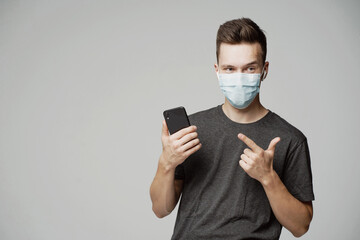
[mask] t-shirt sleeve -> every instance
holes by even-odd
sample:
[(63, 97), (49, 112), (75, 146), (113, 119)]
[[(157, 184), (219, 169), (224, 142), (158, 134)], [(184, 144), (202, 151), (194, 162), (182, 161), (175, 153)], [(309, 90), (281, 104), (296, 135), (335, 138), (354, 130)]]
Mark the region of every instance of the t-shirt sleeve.
[(296, 198), (301, 201), (310, 201), (315, 200), (314, 194), (313, 192), (312, 175), (310, 157), (309, 149), (306, 137), (302, 142), (295, 147), (289, 155), (285, 169), (284, 173), (284, 177), (283, 181), (289, 192)]
[(185, 173), (183, 164), (179, 164), (175, 169), (175, 179), (184, 179), (185, 177)]

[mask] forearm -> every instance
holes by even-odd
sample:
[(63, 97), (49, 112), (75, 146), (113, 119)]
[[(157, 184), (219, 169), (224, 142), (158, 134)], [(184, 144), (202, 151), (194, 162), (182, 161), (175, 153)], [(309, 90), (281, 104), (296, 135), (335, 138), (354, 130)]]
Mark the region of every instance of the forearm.
[(174, 180), (175, 168), (165, 165), (161, 155), (159, 160), (158, 167), (155, 177), (151, 185), (150, 190), (150, 194), (152, 202), (152, 208), (154, 212), (159, 218), (164, 217), (171, 213), (171, 212), (175, 207), (177, 202), (175, 188), (174, 184)]
[(300, 201), (290, 194), (275, 171), (273, 171), (271, 175), (265, 180), (262, 183), (263, 186), (270, 203), (272, 209), (278, 221), (286, 228), (296, 237), (299, 237), (305, 233), (308, 229), (312, 218), (312, 214), (306, 206)]

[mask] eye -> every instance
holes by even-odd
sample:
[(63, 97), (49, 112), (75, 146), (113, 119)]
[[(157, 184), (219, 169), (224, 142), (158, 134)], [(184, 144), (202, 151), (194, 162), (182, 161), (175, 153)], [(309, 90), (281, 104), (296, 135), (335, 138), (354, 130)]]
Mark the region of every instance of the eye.
[(255, 71), (255, 67), (251, 66), (252, 67), (248, 67), (247, 71), (250, 72), (254, 72)]
[(224, 69), (226, 70), (224, 71), (228, 72), (232, 72), (233, 70), (233, 68), (229, 67)]

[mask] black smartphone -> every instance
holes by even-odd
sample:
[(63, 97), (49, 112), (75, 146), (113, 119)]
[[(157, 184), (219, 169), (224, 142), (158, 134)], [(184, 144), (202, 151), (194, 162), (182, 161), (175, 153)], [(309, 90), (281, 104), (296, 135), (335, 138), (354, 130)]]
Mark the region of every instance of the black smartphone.
[(190, 126), (190, 122), (187, 115), (186, 111), (184, 107), (181, 106), (179, 107), (167, 110), (166, 109), (163, 113), (170, 135), (180, 130), (189, 126)]

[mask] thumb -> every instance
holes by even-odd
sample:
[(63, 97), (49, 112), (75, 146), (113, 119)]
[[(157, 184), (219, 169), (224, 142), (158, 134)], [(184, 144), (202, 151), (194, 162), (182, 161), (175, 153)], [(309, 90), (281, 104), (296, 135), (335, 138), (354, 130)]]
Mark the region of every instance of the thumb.
[(162, 125), (162, 136), (169, 136), (168, 128), (165, 120), (163, 120)]
[(275, 147), (277, 143), (281, 140), (280, 137), (277, 137), (273, 139), (270, 143), (268, 147), (268, 151), (269, 150), (275, 151)]

